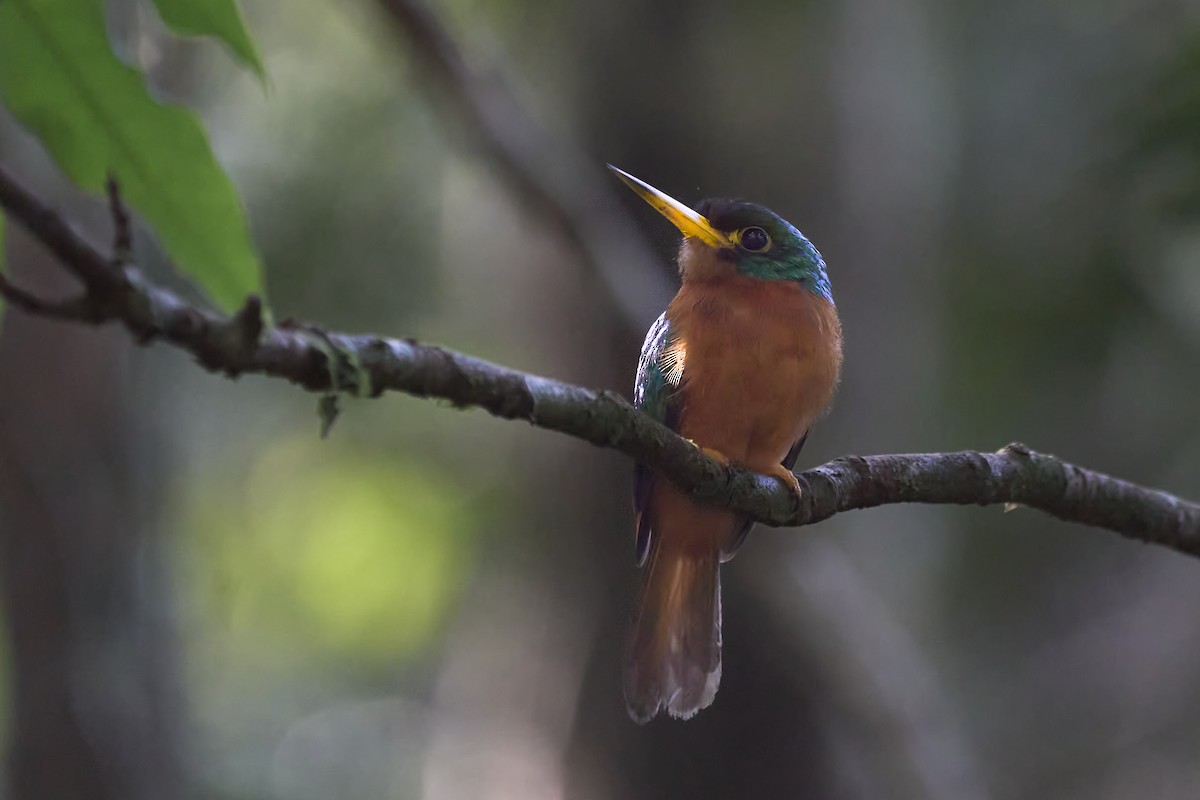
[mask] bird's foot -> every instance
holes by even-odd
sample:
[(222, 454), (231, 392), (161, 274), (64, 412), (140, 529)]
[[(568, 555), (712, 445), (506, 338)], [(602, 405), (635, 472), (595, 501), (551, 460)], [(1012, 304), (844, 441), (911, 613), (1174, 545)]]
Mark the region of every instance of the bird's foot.
[(724, 467), (728, 468), (732, 462), (725, 454), (718, 450), (702, 446), (694, 440), (688, 438), (687, 441), (701, 451), (705, 455), (714, 460)]
[(720, 451), (715, 449), (704, 447), (700, 447), (700, 449), (703, 454), (716, 461), (724, 467), (728, 468), (731, 464), (731, 460)]
[(794, 494), (798, 497), (803, 496), (803, 490), (796, 475), (790, 470), (781, 464), (775, 464), (765, 473), (778, 479)]

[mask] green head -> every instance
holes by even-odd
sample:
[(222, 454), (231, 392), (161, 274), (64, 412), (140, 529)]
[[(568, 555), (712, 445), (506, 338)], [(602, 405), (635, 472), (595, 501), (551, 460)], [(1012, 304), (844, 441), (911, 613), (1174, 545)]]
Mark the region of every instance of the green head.
[(832, 301), (830, 284), (823, 259), (811, 242), (792, 225), (765, 207), (741, 200), (707, 199), (700, 202), (694, 210), (629, 174), (608, 165), (622, 180), (680, 229), (686, 239), (681, 253), (681, 269), (687, 274), (689, 261), (716, 261), (733, 265), (737, 274), (761, 280), (796, 282), (813, 293)]

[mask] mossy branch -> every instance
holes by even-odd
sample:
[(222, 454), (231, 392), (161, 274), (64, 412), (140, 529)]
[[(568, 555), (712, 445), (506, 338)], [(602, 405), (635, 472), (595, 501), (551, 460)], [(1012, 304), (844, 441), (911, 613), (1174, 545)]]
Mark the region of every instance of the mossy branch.
[[(842, 457), (797, 475), (804, 492), (798, 499), (776, 479), (716, 463), (675, 433), (634, 409), (620, 394), (597, 391), (514, 370), (436, 346), (369, 335), (350, 335), (294, 323), (265, 324), (259, 299), (251, 296), (240, 311), (230, 317), (194, 306), (171, 292), (150, 284), (122, 258), (107, 257), (76, 234), (66, 222), (0, 168), (0, 206), (56, 256), (63, 267), (83, 282), (82, 294), (66, 301), (41, 299), (4, 281), (0, 293), (14, 306), (31, 314), (91, 324), (119, 322), (142, 344), (161, 339), (192, 354), (205, 369), (233, 376), (250, 373), (282, 378), (314, 392), (348, 391), (375, 397), (387, 390), (448, 400), (460, 407), (480, 407), (500, 418), (520, 420), (619, 451), (656, 470), (701, 502), (729, 508), (770, 526), (798, 526), (820, 521), (840, 512), (895, 503), (980, 505), (1017, 504), (1193, 555), (1200, 555), (1200, 506), (1171, 495), (1098, 473), (1012, 443), (995, 453), (972, 452)], [(119, 196), (113, 191), (114, 219), (120, 220)]]

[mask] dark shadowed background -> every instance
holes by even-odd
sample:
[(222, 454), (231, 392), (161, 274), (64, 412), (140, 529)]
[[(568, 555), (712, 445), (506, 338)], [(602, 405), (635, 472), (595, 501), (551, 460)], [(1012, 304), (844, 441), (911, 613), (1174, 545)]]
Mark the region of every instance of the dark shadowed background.
[[(319, 440), (315, 398), (278, 381), (212, 377), (168, 347), (135, 348), (125, 332), (62, 326), (9, 311), (0, 338), (0, 568), (7, 635), (0, 649), (0, 713), (11, 797), (396, 798), (997, 798), (1196, 798), (1200, 787), (1200, 562), (1021, 510), (897, 506), (839, 516), (806, 530), (758, 530), (725, 572), (725, 676), (714, 706), (691, 721), (633, 725), (621, 700), (622, 641), (635, 590), (628, 459), (562, 436), (413, 398), (350, 401), (328, 440)], [(1193, 499), (1200, 494), (1200, 14), (1192, 2), (853, 0), (616, 3), (447, 0), (434, 6), (475, 70), (502, 73), (553, 149), (526, 143), (554, 181), (602, 183), (610, 161), (686, 201), (731, 194), (766, 204), (802, 229), (825, 255), (846, 333), (845, 375), (834, 409), (810, 437), (800, 467), (843, 454), (997, 448), (1012, 440)], [(602, 252), (632, 254), (603, 278), (542, 206), (523, 200), (466, 127), (444, 84), (373, 2), (244, 0), (270, 76), (265, 89), (214, 44), (177, 41), (139, 4), (115, 4), (111, 32), (166, 97), (197, 107), (246, 204), (276, 316), (439, 343), (520, 369), (628, 392), (643, 332), (671, 297), (676, 231), (613, 181), (614, 205), (580, 203), (575, 216), (611, 218)], [(0, 160), (103, 243), (109, 237), (103, 204), (75, 193), (12, 118), (0, 116)], [(60, 289), (44, 253), (15, 228), (6, 247), (11, 271), (36, 288)], [(156, 279), (181, 287), (144, 230), (136, 253)], [(641, 281), (635, 300), (614, 301), (613, 281)]]

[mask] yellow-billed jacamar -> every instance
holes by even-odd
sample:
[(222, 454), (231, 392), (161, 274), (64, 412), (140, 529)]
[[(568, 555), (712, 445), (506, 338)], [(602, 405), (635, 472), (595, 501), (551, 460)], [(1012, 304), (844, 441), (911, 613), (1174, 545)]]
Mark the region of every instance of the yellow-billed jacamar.
[[(801, 491), (791, 469), (813, 423), (830, 403), (838, 380), (842, 356), (841, 328), (823, 258), (796, 228), (766, 208), (742, 200), (704, 199), (694, 210), (615, 167), (610, 167), (625, 183), (678, 227), (684, 237), (677, 259), (683, 286), (650, 330), (641, 352), (634, 393), (635, 405), (725, 463), (736, 462), (758, 472), (778, 477), (795, 492)], [(733, 556), (751, 525), (729, 511), (699, 505), (639, 464), (635, 472), (636, 555), (646, 570), (627, 655), (624, 692), (631, 717), (643, 723), (664, 709), (674, 717), (687, 718), (712, 703), (721, 676), (721, 615), (719, 564)]]

